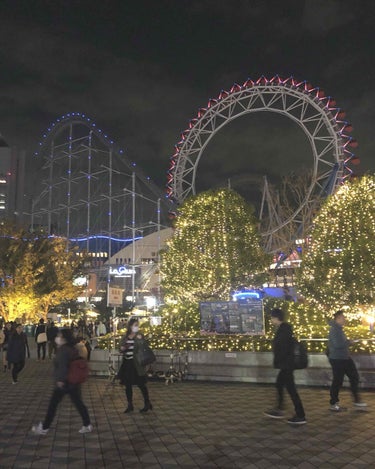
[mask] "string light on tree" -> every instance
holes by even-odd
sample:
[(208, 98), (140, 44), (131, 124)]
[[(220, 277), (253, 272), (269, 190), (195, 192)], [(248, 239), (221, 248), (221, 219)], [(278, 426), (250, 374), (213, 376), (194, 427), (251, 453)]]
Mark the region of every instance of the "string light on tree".
[(179, 311), (176, 315), (175, 321), (184, 322), (194, 330), (199, 330), (199, 317), (198, 306), (200, 301), (221, 300), (230, 300), (230, 292), (242, 285), (250, 285), (257, 281), (255, 273), (264, 272), (269, 260), (260, 245), (260, 239), (252, 207), (235, 191), (228, 189), (222, 189), (205, 192), (190, 198), (179, 209), (179, 215), (175, 221), (175, 233), (161, 257), (162, 286), (164, 290), (166, 303), (171, 305), (170, 314), (176, 305)]
[(333, 310), (346, 307), (347, 314), (352, 320), (359, 319), (362, 309), (374, 305), (375, 280), (375, 177), (368, 175), (358, 179), (345, 183), (336, 193), (327, 200), (314, 222), (314, 228), (312, 232), (312, 245), (303, 258), (301, 272), (299, 279), (299, 287), (308, 302), (318, 307), (322, 307), (326, 313), (332, 313)]

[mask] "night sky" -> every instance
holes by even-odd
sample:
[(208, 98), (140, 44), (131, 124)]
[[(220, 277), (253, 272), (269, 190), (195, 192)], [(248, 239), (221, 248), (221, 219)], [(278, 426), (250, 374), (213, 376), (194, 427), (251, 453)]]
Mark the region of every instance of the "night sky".
[[(180, 139), (180, 133), (210, 97), (216, 97), (222, 89), (230, 89), (233, 83), (277, 74), (305, 79), (335, 98), (339, 106), (347, 111), (347, 119), (354, 125), (353, 136), (361, 143), (356, 152), (361, 158), (360, 172), (375, 171), (374, 139), (375, 119), (374, 29), (375, 5), (374, 0), (287, 0), (283, 1), (201, 0), (104, 0), (73, 1), (65, 0), (2, 0), (0, 10), (0, 132), (9, 143), (27, 151), (29, 169), (35, 163), (32, 155), (43, 132), (55, 118), (68, 112), (80, 111), (94, 119), (154, 181), (163, 187), (174, 144)], [(202, 189), (216, 186), (231, 177), (233, 186), (258, 182), (265, 173), (271, 178), (312, 165), (311, 149), (301, 129), (286, 117), (257, 113), (229, 124), (209, 145), (201, 160), (197, 186)]]

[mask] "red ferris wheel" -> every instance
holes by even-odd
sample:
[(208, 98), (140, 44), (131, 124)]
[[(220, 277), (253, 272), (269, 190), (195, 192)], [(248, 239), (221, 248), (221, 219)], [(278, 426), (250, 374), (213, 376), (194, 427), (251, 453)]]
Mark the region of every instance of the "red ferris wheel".
[(331, 96), (327, 96), (321, 88), (315, 87), (306, 81), (299, 81), (292, 77), (284, 78), (277, 75), (270, 79), (263, 76), (254, 81), (248, 78), (242, 85), (234, 84), (229, 91), (221, 91), (217, 98), (211, 98), (205, 107), (199, 109), (196, 117), (190, 120), (188, 128), (182, 132), (181, 138), (175, 147), (168, 174), (168, 195), (174, 202), (181, 203), (188, 197), (196, 193), (195, 184), (200, 160), (208, 144), (220, 130), (233, 120), (245, 115), (256, 112), (270, 112), (284, 115), (296, 123), (304, 132), (310, 144), (312, 156), (309, 186), (303, 200), (294, 211), (267, 228), (263, 233), (267, 249), (271, 251), (275, 248), (274, 240), (279, 232), (292, 223), (296, 226), (303, 223), (301, 214), (321, 196), (333, 193), (338, 186), (353, 173), (350, 164), (359, 164), (359, 158), (352, 152), (358, 145), (357, 141), (351, 136), (352, 126), (346, 119), (346, 114)]

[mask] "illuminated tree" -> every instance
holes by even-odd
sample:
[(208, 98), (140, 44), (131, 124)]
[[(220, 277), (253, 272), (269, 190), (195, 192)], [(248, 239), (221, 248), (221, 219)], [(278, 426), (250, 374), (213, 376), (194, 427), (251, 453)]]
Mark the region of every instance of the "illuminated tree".
[(162, 253), (161, 260), (162, 286), (166, 297), (173, 300), (178, 304), (196, 304), (200, 301), (209, 300), (229, 300), (231, 291), (243, 285), (249, 286), (257, 282), (257, 274), (264, 272), (269, 259), (262, 250), (256, 222), (252, 207), (246, 204), (243, 198), (231, 189), (221, 189), (203, 193), (188, 200), (179, 208), (179, 214), (175, 224), (175, 232), (168, 244), (167, 250)]
[(20, 319), (32, 321), (41, 316), (45, 317), (50, 307), (58, 304), (65, 300), (75, 299), (80, 292), (80, 288), (73, 286), (73, 280), (81, 271), (83, 258), (77, 256), (74, 250), (66, 247), (66, 240), (59, 238), (49, 238), (42, 234), (34, 234), (4, 223), (0, 228), (0, 312), (5, 320), (13, 320)]
[(29, 314), (33, 314), (37, 305), (37, 300), (35, 297), (32, 286), (33, 282), (32, 277), (32, 265), (30, 262), (30, 256), (26, 255), (28, 245), (24, 240), (24, 232), (7, 223), (0, 225), (0, 276), (1, 280), (0, 299), (0, 312), (5, 320), (15, 320)]
[(82, 287), (74, 285), (73, 280), (83, 274), (83, 268), (84, 258), (77, 255), (76, 249), (67, 246), (66, 239), (62, 238), (41, 238), (34, 243), (33, 248), (36, 263), (35, 268), (37, 272), (35, 279), (34, 291), (39, 300), (39, 306), (45, 317), (51, 307), (70, 300), (75, 300), (82, 292)]
[(38, 300), (31, 290), (27, 290), (21, 286), (19, 287), (10, 287), (1, 289), (0, 304), (0, 308), (1, 316), (7, 321), (13, 321), (20, 320), (24, 322), (34, 321), (37, 317)]
[(365, 176), (360, 179), (348, 182), (326, 201), (319, 214), (314, 221), (314, 227), (311, 234), (312, 244), (303, 257), (299, 281), (299, 288), (308, 301), (322, 306), (328, 311), (339, 307), (348, 306), (356, 310), (360, 306), (373, 304), (375, 292), (375, 176)]

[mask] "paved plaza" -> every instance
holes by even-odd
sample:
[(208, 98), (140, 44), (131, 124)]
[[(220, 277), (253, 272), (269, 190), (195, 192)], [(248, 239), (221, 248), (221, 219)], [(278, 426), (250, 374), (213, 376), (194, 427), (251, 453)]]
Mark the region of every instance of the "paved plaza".
[[(33, 359), (27, 361), (25, 370), (21, 373), (18, 385), (12, 385), (10, 372), (0, 374), (0, 400), (1, 427), (0, 434), (0, 468), (98, 468), (233, 468), (375, 468), (375, 396), (373, 391), (363, 392), (363, 398), (370, 404), (367, 412), (353, 410), (348, 390), (342, 391), (342, 403), (348, 406), (347, 412), (331, 413), (328, 409), (328, 389), (300, 387), (300, 393), (305, 406), (308, 421), (307, 425), (292, 427), (285, 422), (264, 418), (262, 411), (271, 407), (274, 401), (274, 390), (272, 386), (231, 383), (214, 383), (185, 381), (166, 386), (162, 380), (149, 382), (150, 395), (155, 409), (147, 414), (124, 414), (124, 389), (118, 385), (110, 385), (105, 379), (92, 377), (83, 387), (84, 400), (90, 410), (94, 433), (83, 435), (77, 433), (82, 424), (68, 397), (63, 401), (49, 433), (45, 436), (36, 436), (30, 432), (32, 424), (38, 423), (44, 417), (51, 389), (52, 362), (39, 363)], [(140, 408), (142, 403), (139, 392), (135, 389), (135, 407)], [(292, 416), (292, 409), (288, 400), (288, 416)]]

